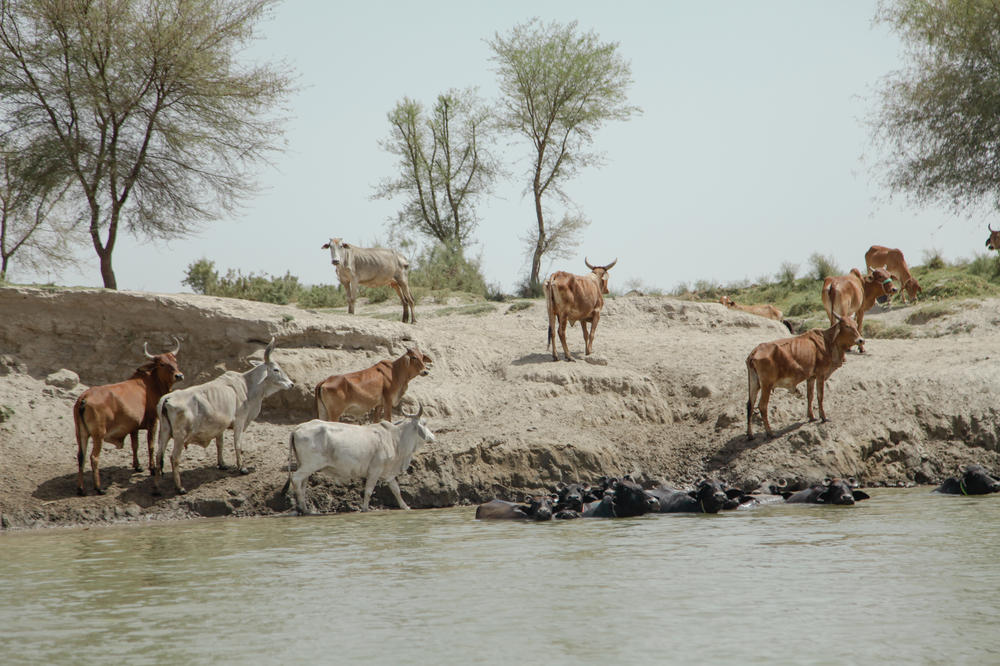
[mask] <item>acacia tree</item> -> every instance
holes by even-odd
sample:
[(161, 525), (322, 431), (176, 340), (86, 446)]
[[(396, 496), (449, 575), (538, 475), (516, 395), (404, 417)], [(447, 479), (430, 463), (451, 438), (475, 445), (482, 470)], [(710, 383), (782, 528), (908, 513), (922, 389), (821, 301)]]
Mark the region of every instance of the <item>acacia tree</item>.
[[(530, 188), (534, 198), (537, 228), (528, 236), (534, 240), (528, 287), (538, 292), (542, 256), (551, 248), (545, 218), (544, 198), (550, 191), (564, 201), (569, 200), (561, 186), (582, 168), (601, 163), (601, 155), (590, 150), (594, 133), (608, 120), (626, 120), (640, 108), (627, 104), (627, 90), (632, 82), (630, 65), (618, 52), (618, 42), (601, 43), (595, 32), (578, 33), (576, 23), (543, 25), (537, 18), (514, 27), (507, 35), (496, 34), (489, 42), (497, 68), (502, 96), (502, 122), (505, 128), (530, 140), (534, 151), (530, 168)], [(578, 224), (575, 229), (567, 228), (563, 232), (577, 233), (582, 226)], [(576, 215), (563, 220), (580, 219)]]
[(388, 115), (391, 135), (379, 143), (383, 149), (399, 157), (399, 176), (384, 180), (376, 187), (375, 198), (404, 197), (403, 207), (397, 218), (397, 225), (435, 239), (453, 249), (464, 247), (478, 223), (476, 207), (479, 200), (489, 192), (500, 171), (499, 163), (492, 153), (491, 113), (472, 89), (461, 91), (453, 89), (439, 96), (429, 115), (419, 102), (408, 98), (402, 99)]
[(0, 282), (5, 281), (13, 259), (16, 254), (20, 264), (31, 270), (58, 268), (68, 263), (75, 263), (71, 248), (73, 221), (66, 218), (65, 194), (72, 183), (65, 175), (42, 168), (33, 158), (31, 147), (17, 146), (12, 143), (11, 134), (0, 134)]
[(934, 2), (927, 0), (897, 0), (881, 5), (876, 19), (889, 25), (901, 36), (909, 63), (905, 69), (890, 74), (880, 90), (880, 110), (870, 125), (875, 139), (889, 150), (880, 165), (885, 171), (887, 184), (893, 192), (904, 193), (917, 203), (943, 203), (958, 211), (969, 211), (983, 204), (1000, 210), (1000, 4), (973, 0)]
[(18, 129), (58, 171), (70, 174), (81, 195), (84, 222), (99, 260), (104, 287), (118, 288), (111, 260), (120, 229), (151, 238), (178, 238), (235, 206), (257, 188), (250, 169), (276, 147), (281, 125), (269, 113), (291, 90), (290, 75), (274, 65), (247, 65), (236, 57), (254, 34), (254, 27), (276, 0), (0, 0), (0, 108), (8, 125)]

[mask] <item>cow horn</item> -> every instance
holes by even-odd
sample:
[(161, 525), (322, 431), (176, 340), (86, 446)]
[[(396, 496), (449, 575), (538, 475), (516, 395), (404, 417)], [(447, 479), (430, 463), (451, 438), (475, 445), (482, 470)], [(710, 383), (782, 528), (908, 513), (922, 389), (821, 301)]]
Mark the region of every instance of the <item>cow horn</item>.
[(605, 266), (604, 267), (605, 271), (609, 271), (612, 267), (614, 267), (618, 260), (617, 258), (609, 264)]
[(780, 477), (776, 485), (780, 488), (784, 488), (788, 485), (788, 481), (784, 477)]
[(402, 413), (405, 418), (414, 419), (418, 419), (422, 416), (423, 412), (423, 404), (418, 402), (418, 412), (414, 414), (408, 414), (404, 411)]
[(596, 268), (595, 266), (590, 264), (586, 256), (585, 259), (585, 264), (588, 268), (592, 270)]
[(993, 230), (989, 222), (988, 224), (988, 229), (991, 233), (995, 233), (995, 230)]
[(831, 484), (832, 480), (828, 477), (824, 479), (823, 484), (824, 486), (828, 486)]
[(149, 353), (148, 350), (148, 342), (144, 342), (144, 355), (149, 359), (153, 359), (156, 357), (155, 356)]
[(175, 348), (171, 351), (168, 353), (175, 355), (178, 353), (181, 345), (179, 340), (176, 336), (172, 336), (175, 342)]
[(275, 338), (276, 337), (272, 336), (271, 340), (266, 347), (264, 351), (264, 362), (267, 363), (269, 362), (270, 355), (273, 350), (275, 346)]

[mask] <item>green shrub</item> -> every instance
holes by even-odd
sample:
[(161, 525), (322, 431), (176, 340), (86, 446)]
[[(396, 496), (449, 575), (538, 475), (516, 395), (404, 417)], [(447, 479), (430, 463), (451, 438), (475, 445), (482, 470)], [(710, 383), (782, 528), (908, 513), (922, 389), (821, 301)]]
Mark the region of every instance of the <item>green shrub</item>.
[(11, 420), (15, 413), (14, 409), (6, 405), (0, 405), (0, 423), (2, 423)]
[(496, 302), (505, 302), (508, 297), (503, 291), (501, 285), (492, 283), (486, 286), (485, 296), (486, 300)]
[(512, 303), (508, 308), (504, 314), (508, 314), (520, 311), (531, 307), (532, 302), (528, 300), (523, 300)]
[(410, 281), (412, 285), (425, 287), (432, 290), (440, 290), (444, 289), (468, 292), (484, 297), (487, 292), (486, 283), (481, 271), (479, 259), (473, 260), (466, 259), (462, 246), (450, 246), (439, 243), (425, 249), (416, 259), (414, 268), (410, 272)]
[(342, 307), (346, 305), (346, 295), (343, 289), (334, 285), (314, 285), (300, 290), (297, 300), (299, 306), (306, 308), (329, 308)]
[(776, 276), (777, 281), (782, 285), (787, 286), (793, 286), (799, 269), (799, 265), (786, 261), (782, 263)]
[(895, 339), (905, 339), (913, 337), (913, 330), (908, 326), (896, 325), (898, 326), (890, 326), (878, 321), (866, 321), (863, 325), (862, 335), (866, 338)]
[(812, 268), (810, 276), (816, 280), (823, 280), (827, 277), (839, 275), (840, 270), (835, 263), (832, 258), (818, 253), (814, 253), (809, 257), (809, 262)]
[(945, 268), (947, 264), (943, 257), (942, 253), (939, 249), (933, 248), (923, 250), (923, 264), (926, 269), (935, 270)]
[(976, 274), (954, 275), (941, 279), (928, 286), (922, 285), (923, 289), (922, 295), (926, 298), (937, 298), (941, 299), (952, 298), (981, 297), (995, 294), (997, 290), (985, 279)]
[(909, 314), (905, 320), (907, 324), (914, 325), (922, 325), (933, 319), (953, 314), (957, 311), (944, 305), (932, 305), (923, 307), (916, 311)]
[(973, 259), (967, 266), (967, 270), (970, 274), (981, 277), (987, 280), (994, 281), (1000, 278), (1000, 254), (994, 253), (976, 255)]
[(214, 267), (214, 262), (203, 258), (189, 265), (187, 269), (186, 276), (182, 281), (182, 284), (189, 286), (195, 294), (213, 295), (218, 282), (218, 274)]
[(526, 276), (518, 285), (515, 290), (516, 295), (521, 298), (542, 298), (544, 295), (544, 290), (542, 282), (535, 283), (531, 283), (530, 278)]

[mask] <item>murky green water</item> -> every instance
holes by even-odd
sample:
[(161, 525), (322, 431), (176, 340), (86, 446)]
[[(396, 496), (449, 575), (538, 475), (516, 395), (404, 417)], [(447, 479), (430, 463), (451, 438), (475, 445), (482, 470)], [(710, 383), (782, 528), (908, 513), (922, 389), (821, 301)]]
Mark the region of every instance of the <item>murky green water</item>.
[(763, 664), (810, 663), (1000, 664), (1000, 497), (972, 498), (931, 495), (927, 490), (875, 490), (871, 499), (853, 507), (773, 506), (712, 516), (668, 516), (526, 524), (477, 524), (471, 508), (251, 520), (217, 520), (137, 527), (7, 534), (0, 536), (0, 661), (5, 664), (324, 663), (462, 664), (473, 663), (548, 664), (609, 662)]

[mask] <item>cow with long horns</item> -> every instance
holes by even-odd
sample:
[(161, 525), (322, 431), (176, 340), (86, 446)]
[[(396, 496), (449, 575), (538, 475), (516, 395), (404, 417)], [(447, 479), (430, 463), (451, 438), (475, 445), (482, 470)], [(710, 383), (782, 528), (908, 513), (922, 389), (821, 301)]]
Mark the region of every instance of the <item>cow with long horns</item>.
[(986, 242), (986, 247), (991, 250), (1000, 250), (1000, 230), (993, 230), (991, 226), (988, 223), (988, 229), (990, 234)]
[[(567, 361), (575, 360), (570, 354), (566, 340), (566, 325), (579, 321), (583, 332), (586, 356), (591, 354), (597, 326), (604, 303), (603, 295), (608, 293), (608, 272), (617, 262), (617, 258), (606, 266), (593, 266), (585, 257), (585, 265), (593, 271), (588, 275), (582, 276), (560, 271), (551, 274), (544, 283), (549, 324), (547, 346), (551, 345), (553, 360), (558, 360), (554, 332), (557, 321), (559, 338)], [(591, 325), (588, 333), (587, 323)]]
[(175, 338), (174, 350), (157, 355), (149, 354), (147, 342), (143, 349), (148, 362), (138, 368), (130, 378), (120, 383), (92, 387), (83, 392), (76, 401), (73, 411), (76, 438), (78, 446), (78, 495), (84, 495), (84, 467), (89, 439), (94, 440), (90, 457), (95, 492), (104, 494), (99, 475), (99, 458), (104, 442), (112, 443), (119, 449), (123, 447), (126, 435), (131, 437), (133, 469), (137, 471), (141, 469), (138, 458), (138, 434), (140, 430), (146, 430), (150, 472), (154, 469), (153, 442), (156, 435), (157, 419), (156, 406), (161, 397), (171, 391), (174, 382), (184, 378), (177, 364), (176, 356), (180, 348), (180, 342)]

